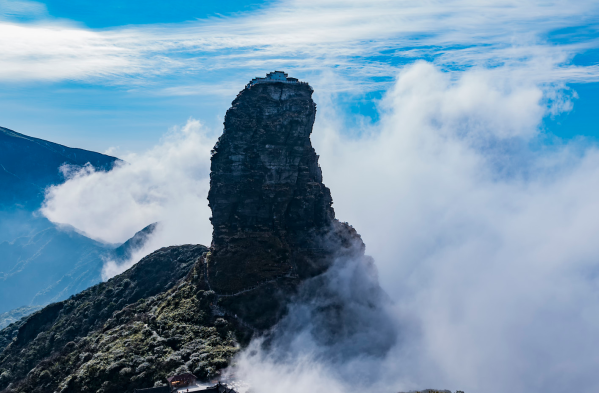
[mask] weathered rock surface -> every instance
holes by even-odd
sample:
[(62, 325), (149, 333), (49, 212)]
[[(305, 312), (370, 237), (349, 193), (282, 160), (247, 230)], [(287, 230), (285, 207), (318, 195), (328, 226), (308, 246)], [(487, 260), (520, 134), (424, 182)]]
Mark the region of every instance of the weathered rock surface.
[(343, 254), (363, 255), (364, 246), (355, 229), (335, 219), (330, 190), (324, 185), (317, 155), (310, 141), (316, 110), (311, 87), (305, 83), (271, 82), (246, 86), (233, 102), (225, 117), (224, 130), (213, 151), (211, 170), (211, 184), (208, 199), (212, 210), (213, 238), (210, 256), (207, 260), (208, 284), (218, 294), (240, 294), (236, 297), (223, 298), (221, 304), (259, 328), (267, 328), (279, 319), (286, 299), (301, 281), (326, 271), (335, 258)]
[[(225, 118), (225, 130), (214, 149), (209, 198), (214, 229), (212, 248), (190, 245), (164, 248), (148, 256), (124, 273), (84, 291), (68, 300), (50, 305), (0, 331), (0, 386), (0, 390), (8, 392), (74, 392), (122, 393), (164, 382), (166, 377), (183, 372), (192, 372), (203, 379), (214, 378), (255, 331), (263, 332), (280, 322), (281, 340), (304, 327), (304, 319), (292, 318), (281, 321), (291, 301), (319, 304), (308, 317), (318, 325), (319, 344), (334, 349), (329, 351), (345, 358), (348, 352), (335, 349), (331, 344), (353, 342), (360, 336), (369, 349), (356, 346), (358, 355), (384, 353), (394, 339), (387, 320), (377, 307), (384, 301), (372, 260), (364, 255), (364, 245), (354, 229), (335, 218), (330, 191), (323, 183), (317, 156), (310, 141), (316, 110), (309, 84), (263, 81), (248, 86), (239, 94)], [(328, 284), (338, 276), (345, 276), (347, 291)], [(364, 339), (364, 330), (368, 330), (374, 338)]]

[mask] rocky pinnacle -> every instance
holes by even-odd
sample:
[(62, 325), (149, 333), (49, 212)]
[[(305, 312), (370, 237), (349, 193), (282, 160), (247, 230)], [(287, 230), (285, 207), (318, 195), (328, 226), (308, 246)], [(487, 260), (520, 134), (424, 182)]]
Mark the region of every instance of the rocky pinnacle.
[(317, 155), (310, 140), (317, 107), (312, 98), (313, 89), (306, 83), (271, 82), (249, 85), (237, 95), (225, 117), (224, 131), (214, 148), (211, 163), (210, 189), (208, 199), (212, 211), (213, 237), (211, 253), (207, 261), (208, 280), (212, 289), (219, 294), (234, 294), (274, 282), (279, 282), (275, 287), (292, 287), (303, 279), (315, 276), (325, 271), (337, 255), (345, 253), (363, 253), (364, 245), (353, 228), (336, 220), (330, 191), (323, 183)]

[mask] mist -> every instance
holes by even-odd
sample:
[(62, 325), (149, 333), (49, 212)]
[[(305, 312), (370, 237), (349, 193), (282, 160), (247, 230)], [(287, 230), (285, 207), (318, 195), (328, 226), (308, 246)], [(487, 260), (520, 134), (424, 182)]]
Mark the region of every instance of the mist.
[[(314, 293), (315, 285), (323, 291), (311, 297), (298, 297), (272, 338), (255, 340), (235, 361), (234, 375), (246, 380), (258, 392), (303, 392), (317, 387), (331, 392), (396, 391), (430, 388), (491, 392), (593, 392), (599, 389), (597, 345), (599, 322), (599, 241), (599, 154), (594, 144), (584, 140), (562, 141), (544, 131), (543, 120), (574, 108), (576, 94), (562, 85), (542, 83), (531, 78), (534, 68), (521, 73), (509, 66), (448, 72), (426, 62), (417, 62), (399, 69), (394, 85), (377, 104), (380, 121), (363, 122), (359, 130), (346, 130), (347, 118), (335, 107), (335, 96), (317, 89), (318, 113), (312, 140), (320, 159), (325, 184), (331, 189), (337, 217), (352, 224), (362, 236), (375, 265), (364, 260), (336, 262), (326, 276), (304, 283), (303, 293)], [(107, 174), (86, 169), (70, 173), (68, 182), (48, 190), (42, 213), (54, 222), (69, 224), (97, 240), (120, 243), (151, 222), (161, 221), (162, 227), (143, 250), (125, 265), (106, 267), (106, 278), (135, 263), (144, 254), (162, 246), (187, 243), (209, 244), (211, 231), (207, 201), (210, 150), (217, 138), (194, 120), (170, 132), (158, 146), (146, 153), (122, 156), (126, 163)], [(319, 312), (329, 299), (346, 311), (338, 320), (343, 333), (334, 340), (325, 340), (332, 328)], [(372, 294), (378, 280), (386, 293)], [(370, 351), (379, 344), (384, 350)]]
[[(394, 302), (401, 340), (382, 367), (390, 370), (386, 385), (395, 390), (422, 389), (428, 387), (490, 392), (561, 391), (597, 391), (599, 380), (594, 373), (599, 361), (592, 348), (597, 345), (598, 309), (597, 265), (599, 246), (594, 238), (599, 229), (599, 157), (595, 145), (583, 140), (565, 142), (549, 135), (543, 130), (543, 119), (572, 109), (574, 93), (558, 85), (538, 85), (506, 66), (495, 69), (473, 69), (463, 73), (446, 73), (423, 61), (404, 68), (398, 75), (396, 83), (380, 102), (381, 120), (352, 139), (343, 135), (340, 118), (323, 107), (313, 141), (321, 157), (325, 183), (332, 189), (337, 216), (352, 223), (363, 236), (368, 252), (376, 261), (383, 286)], [(349, 385), (343, 391), (354, 391)]]
[(129, 260), (123, 261), (106, 260), (102, 274), (104, 281), (124, 271), (145, 256), (161, 247), (185, 244), (210, 244), (212, 229), (209, 219), (210, 213), (207, 200), (210, 166), (210, 151), (216, 141), (213, 131), (204, 128), (198, 120), (190, 119), (185, 125), (169, 130), (158, 145), (143, 154), (127, 153), (121, 157), (125, 162), (108, 172), (96, 171), (90, 166), (83, 168), (62, 167), (67, 179), (63, 184), (48, 188), (41, 213), (54, 223), (71, 225), (83, 234), (96, 240), (117, 245), (124, 242), (146, 226), (155, 222), (160, 223), (142, 248), (134, 252)]
[[(594, 238), (599, 229), (599, 156), (595, 145), (584, 140), (562, 141), (543, 130), (543, 120), (572, 109), (577, 95), (561, 85), (540, 85), (508, 68), (474, 69), (461, 73), (446, 73), (427, 62), (417, 62), (400, 70), (396, 82), (379, 103), (380, 122), (364, 123), (358, 133), (347, 132), (345, 119), (337, 113), (329, 96), (318, 96), (319, 114), (312, 140), (319, 155), (325, 182), (332, 190), (337, 217), (355, 226), (377, 264), (379, 281), (392, 301), (380, 299), (365, 310), (358, 307), (364, 300), (360, 287), (333, 268), (325, 278), (330, 297), (357, 311), (349, 318), (322, 319), (313, 317), (322, 307), (318, 301), (298, 299), (275, 333), (286, 338), (268, 345), (258, 340), (240, 356), (234, 373), (262, 392), (324, 390), (333, 392), (396, 391), (421, 390), (427, 388), (492, 392), (568, 391), (595, 392), (599, 387), (595, 371), (599, 363), (595, 350), (599, 324), (598, 267), (599, 246)], [(322, 333), (335, 320), (342, 331), (354, 331), (349, 341), (341, 334), (330, 342), (322, 342)], [(394, 338), (386, 352), (375, 357), (368, 351), (387, 335), (389, 325), (394, 327)], [(375, 276), (358, 274), (362, 281), (373, 282)]]

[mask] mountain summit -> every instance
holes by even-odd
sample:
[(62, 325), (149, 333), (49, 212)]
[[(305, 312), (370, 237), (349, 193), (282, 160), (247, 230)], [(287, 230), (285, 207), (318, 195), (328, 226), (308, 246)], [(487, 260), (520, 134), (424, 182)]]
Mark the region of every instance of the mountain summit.
[[(300, 82), (279, 71), (268, 74), (266, 78), (256, 78), (240, 92), (225, 116), (224, 131), (213, 150), (210, 189), (208, 197), (212, 212), (213, 236), (211, 254), (207, 261), (208, 282), (215, 293), (230, 295), (223, 302), (237, 314), (247, 316), (256, 327), (265, 328), (277, 321), (283, 309), (284, 301), (278, 304), (272, 299), (286, 297), (301, 281), (324, 272), (339, 254), (355, 253), (363, 256), (364, 246), (360, 237), (353, 228), (335, 219), (330, 190), (324, 185), (318, 158), (310, 140), (316, 113), (316, 105), (312, 99), (313, 89), (306, 83)], [(270, 305), (255, 301), (257, 297), (269, 299)], [(231, 298), (237, 292), (239, 296)]]
[[(226, 114), (223, 133), (213, 150), (209, 199), (214, 229), (212, 247), (187, 245), (164, 248), (144, 258), (129, 270), (64, 301), (52, 304), (0, 331), (0, 388), (8, 392), (78, 392), (121, 393), (163, 384), (169, 376), (190, 372), (204, 380), (218, 377), (220, 369), (227, 367), (232, 357), (256, 335), (271, 334), (271, 343), (290, 342), (286, 337), (305, 327), (303, 321), (291, 317), (294, 304), (316, 302), (321, 306), (310, 311), (310, 320), (319, 324), (317, 341), (320, 348), (330, 348), (330, 343), (353, 343), (366, 337), (366, 346), (356, 345), (358, 356), (365, 352), (374, 357), (385, 352), (394, 338), (389, 332), (389, 322), (377, 307), (384, 299), (371, 258), (364, 256), (364, 243), (353, 228), (335, 218), (330, 191), (323, 183), (317, 156), (310, 141), (316, 110), (311, 86), (276, 72), (249, 84), (239, 94)], [(339, 281), (348, 280), (341, 291), (329, 279), (338, 276), (339, 269), (345, 271)], [(341, 357), (354, 356), (352, 352), (333, 349), (331, 353)]]

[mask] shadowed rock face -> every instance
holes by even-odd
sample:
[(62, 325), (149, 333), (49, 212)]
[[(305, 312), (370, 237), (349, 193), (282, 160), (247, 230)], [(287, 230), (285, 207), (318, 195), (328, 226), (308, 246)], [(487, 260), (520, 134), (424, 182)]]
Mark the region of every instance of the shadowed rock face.
[(310, 138), (317, 108), (311, 97), (314, 90), (306, 83), (293, 84), (273, 82), (250, 86), (241, 91), (226, 114), (223, 133), (214, 148), (211, 164), (211, 185), (208, 197), (212, 213), (211, 220), (214, 228), (211, 254), (207, 260), (208, 281), (212, 289), (221, 294), (237, 293), (257, 286), (269, 286), (269, 282), (278, 281), (269, 288), (274, 293), (282, 291), (287, 292), (300, 281), (324, 272), (338, 254), (351, 253), (363, 254), (364, 246), (359, 236), (353, 228), (335, 219), (330, 191), (323, 183), (317, 155), (311, 144)]
[[(52, 304), (0, 331), (0, 390), (9, 393), (85, 392), (128, 393), (163, 382), (170, 376), (190, 371), (205, 381), (213, 379), (243, 345), (247, 344), (254, 333), (266, 331), (278, 323), (265, 344), (281, 362), (298, 354), (289, 345), (295, 337), (311, 335), (323, 358), (335, 362), (347, 361), (364, 356), (384, 356), (396, 339), (393, 321), (386, 312), (387, 297), (380, 288), (372, 259), (364, 255), (364, 245), (353, 228), (335, 219), (330, 192), (324, 185), (316, 154), (309, 140), (315, 115), (315, 105), (311, 98), (312, 90), (307, 84), (262, 82), (248, 87), (239, 94), (225, 118), (225, 130), (214, 150), (209, 198), (213, 214), (214, 238), (211, 250), (199, 244), (167, 247), (150, 254), (127, 271), (61, 302)], [(123, 257), (152, 231), (154, 224), (146, 228), (114, 253)]]

